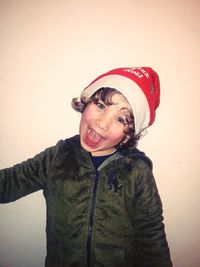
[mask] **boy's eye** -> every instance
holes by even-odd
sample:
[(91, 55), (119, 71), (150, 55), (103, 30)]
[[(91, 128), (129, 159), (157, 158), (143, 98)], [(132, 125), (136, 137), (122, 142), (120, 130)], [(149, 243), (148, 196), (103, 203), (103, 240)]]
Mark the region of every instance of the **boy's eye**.
[(118, 122), (124, 125), (125, 125), (125, 118), (122, 117), (118, 117), (116, 118)]
[(104, 110), (105, 109), (105, 105), (103, 103), (99, 102), (98, 101), (97, 106), (99, 109)]

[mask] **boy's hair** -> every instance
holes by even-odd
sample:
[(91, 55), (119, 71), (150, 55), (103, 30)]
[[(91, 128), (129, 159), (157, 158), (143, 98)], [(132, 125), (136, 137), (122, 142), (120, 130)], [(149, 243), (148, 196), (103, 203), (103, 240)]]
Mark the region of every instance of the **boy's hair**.
[[(102, 87), (93, 94), (90, 98), (86, 98), (82, 96), (81, 98), (73, 98), (71, 103), (74, 110), (83, 113), (87, 105), (88, 104), (93, 102), (98, 103), (99, 100), (103, 101), (105, 105), (110, 105), (114, 104), (112, 101), (112, 96), (115, 94), (121, 94), (119, 91), (113, 88), (107, 87)], [(135, 134), (135, 130), (134, 117), (132, 112), (131, 112), (129, 117), (127, 117), (127, 121), (126, 122), (128, 126), (124, 132), (125, 134), (123, 139), (119, 145), (118, 144), (117, 148), (120, 147), (120, 148), (125, 147), (132, 147), (132, 148), (136, 147), (138, 141), (140, 137), (139, 135)]]

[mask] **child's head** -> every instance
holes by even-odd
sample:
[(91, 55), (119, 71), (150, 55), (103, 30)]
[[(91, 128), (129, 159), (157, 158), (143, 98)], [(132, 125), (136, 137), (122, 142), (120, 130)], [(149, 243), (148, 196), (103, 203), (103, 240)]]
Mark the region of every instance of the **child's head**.
[[(91, 103), (100, 108), (103, 104), (111, 113), (118, 108), (119, 113), (113, 114), (117, 116), (117, 120), (125, 120), (124, 122), (123, 135), (114, 141), (119, 141), (118, 143), (114, 142), (115, 148), (119, 145), (130, 146), (135, 147), (139, 138), (144, 135), (145, 129), (154, 122), (155, 116), (155, 111), (159, 104), (160, 91), (158, 75), (150, 68), (142, 67), (144, 68), (121, 68), (110, 71), (98, 77), (87, 87), (82, 91), (80, 100), (79, 98), (73, 99), (72, 104), (73, 108), (78, 111), (83, 113), (80, 128), (80, 136), (82, 132), (81, 129), (83, 125), (85, 114), (88, 109), (87, 107), (92, 106)], [(103, 131), (98, 129), (99, 126), (94, 127), (97, 134), (101, 134)], [(89, 114), (96, 116), (95, 110), (91, 109)], [(93, 131), (93, 138), (95, 136)], [(100, 136), (96, 135), (96, 138)], [(123, 116), (119, 119), (122, 114)]]
[[(76, 98), (73, 99), (72, 104), (73, 108), (79, 112), (83, 113), (80, 124), (80, 134), (83, 148), (85, 146), (86, 150), (96, 151), (96, 147), (97, 148), (104, 151), (110, 152), (120, 145), (121, 146), (130, 146), (134, 147), (137, 143), (138, 137), (135, 133), (134, 124), (134, 119), (131, 107), (127, 100), (120, 92), (115, 89), (106, 87), (107, 88), (101, 88), (97, 91), (88, 99), (83, 97), (80, 100)], [(89, 146), (93, 148), (90, 150), (82, 139), (85, 139), (83, 135), (87, 137), (87, 143), (90, 142)], [(99, 146), (100, 136), (105, 140), (103, 145)], [(90, 135), (87, 135), (88, 129), (90, 131)], [(93, 132), (91, 132), (92, 128)], [(97, 137), (97, 133), (99, 134)]]

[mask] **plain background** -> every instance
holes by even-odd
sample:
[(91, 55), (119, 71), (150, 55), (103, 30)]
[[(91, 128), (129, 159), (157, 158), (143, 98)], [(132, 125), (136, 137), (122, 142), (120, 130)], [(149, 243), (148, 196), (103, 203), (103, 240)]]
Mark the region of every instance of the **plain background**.
[[(80, 91), (98, 75), (113, 68), (128, 66), (151, 66), (159, 73), (161, 82), (161, 104), (158, 110), (155, 124), (149, 128), (149, 133), (141, 141), (138, 148), (145, 151), (154, 163), (154, 172), (163, 204), (167, 237), (175, 267), (200, 267), (200, 229), (199, 225), (200, 211), (199, 207), (200, 197), (199, 191), (200, 167), (199, 153), (200, 145), (199, 85), (200, 71), (200, 0), (171, 0), (167, 1), (161, 0), (141, 1), (131, 0), (65, 0), (48, 1), (38, 0), (0, 0), (0, 169), (11, 166), (37, 154), (47, 147), (54, 145), (60, 139), (64, 139), (78, 133), (80, 115), (71, 109), (71, 98), (79, 95)], [(46, 252), (45, 243), (45, 202), (40, 191), (15, 202), (0, 206), (0, 267), (43, 267)]]

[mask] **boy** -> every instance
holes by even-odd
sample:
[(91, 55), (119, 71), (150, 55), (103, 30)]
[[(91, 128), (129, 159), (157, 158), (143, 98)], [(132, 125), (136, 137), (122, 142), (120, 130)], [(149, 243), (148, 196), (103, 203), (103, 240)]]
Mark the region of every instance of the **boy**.
[(152, 163), (145, 155), (135, 148), (139, 139), (145, 134), (146, 128), (152, 124), (155, 118), (155, 111), (159, 104), (160, 89), (158, 75), (150, 68), (143, 68), (121, 68), (110, 71), (100, 76), (84, 89), (80, 98), (73, 99), (72, 104), (73, 108), (82, 113), (79, 135), (68, 139), (59, 141), (56, 146), (47, 149), (33, 158), (7, 169), (1, 170), (0, 175), (0, 202), (4, 203), (12, 201), (38, 190), (43, 189), (47, 207), (47, 254), (45, 267), (98, 267), (102, 266), (109, 267), (172, 267), (170, 255), (164, 229), (161, 203), (152, 172)]

